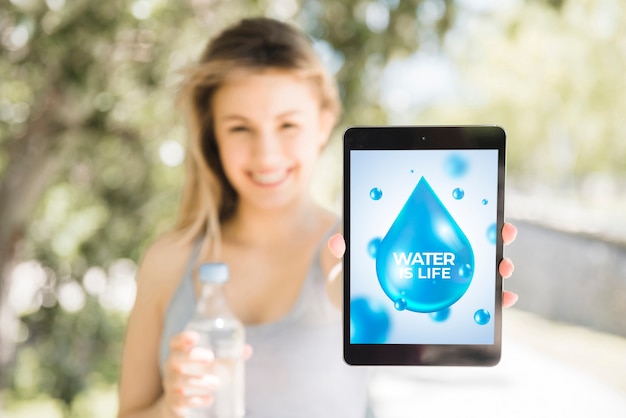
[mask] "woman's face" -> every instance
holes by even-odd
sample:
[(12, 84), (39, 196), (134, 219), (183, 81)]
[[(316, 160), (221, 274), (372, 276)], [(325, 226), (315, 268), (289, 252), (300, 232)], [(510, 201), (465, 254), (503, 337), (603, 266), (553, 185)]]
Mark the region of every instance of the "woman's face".
[(256, 209), (276, 209), (295, 202), (308, 195), (308, 185), (315, 163), (332, 127), (332, 116), (320, 109), (320, 101), (312, 83), (291, 72), (275, 70), (258, 73), (243, 73), (219, 88), (213, 98), (214, 126), (219, 153), (225, 173), (239, 197), (239, 205), (250, 205)]

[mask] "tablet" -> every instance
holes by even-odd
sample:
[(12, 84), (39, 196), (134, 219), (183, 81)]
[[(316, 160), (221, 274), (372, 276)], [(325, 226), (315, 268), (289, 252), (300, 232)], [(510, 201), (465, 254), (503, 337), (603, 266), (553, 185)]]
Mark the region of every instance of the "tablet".
[(351, 365), (449, 365), (489, 366), (499, 363), (501, 348), (502, 279), (497, 266), (503, 255), (503, 245), (500, 232), (503, 227), (505, 167), (505, 131), (498, 126), (382, 126), (349, 128), (344, 135), (344, 189), (343, 204), (346, 251), (344, 258), (343, 340), (345, 361)]

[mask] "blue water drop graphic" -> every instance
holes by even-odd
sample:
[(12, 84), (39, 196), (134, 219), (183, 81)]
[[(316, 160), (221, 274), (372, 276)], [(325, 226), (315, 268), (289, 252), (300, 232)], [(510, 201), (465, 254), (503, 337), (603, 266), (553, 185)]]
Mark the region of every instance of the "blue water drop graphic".
[(487, 228), (486, 235), (489, 242), (493, 244), (496, 244), (497, 234), (497, 228), (495, 223), (493, 223)]
[(450, 308), (446, 308), (440, 311), (432, 312), (428, 314), (431, 319), (436, 322), (443, 322), (447, 320), (449, 318), (451, 310)]
[(381, 238), (375, 238), (369, 241), (367, 249), (369, 255), (373, 258), (376, 258), (377, 253), (381, 240)]
[(481, 203), (483, 204), (481, 205), (486, 205), (488, 204), (488, 200), (487, 199), (483, 199)]
[(409, 171), (412, 173), (414, 173), (414, 170), (412, 169)]
[(461, 188), (455, 188), (452, 193), (453, 198), (457, 200), (459, 200), (463, 198), (465, 193), (463, 189)]
[(458, 178), (463, 176), (467, 171), (469, 164), (466, 158), (459, 154), (455, 153), (449, 156), (444, 162), (445, 170), (448, 175), (453, 178)]
[(389, 331), (391, 322), (387, 311), (382, 303), (376, 302), (364, 297), (360, 297), (351, 300), (350, 305), (350, 339), (351, 343), (360, 344), (380, 344), (386, 341)]
[(394, 302), (394, 306), (396, 310), (401, 311), (406, 309), (407, 303), (405, 299), (403, 298), (399, 298)]
[(480, 309), (475, 312), (474, 317), (474, 321), (479, 325), (485, 325), (490, 322), (491, 315), (488, 311), (484, 309)]
[(378, 188), (372, 188), (370, 191), (370, 198), (373, 200), (380, 200), (382, 196), (382, 190)]
[[(468, 239), (439, 199), (424, 177), (422, 177), (379, 246), (376, 259), (376, 270), (380, 286), (393, 303), (402, 297), (407, 303), (406, 309), (416, 312), (433, 312), (445, 309), (461, 298), (467, 290), (473, 278), (474, 254)], [(463, 275), (459, 270), (459, 266), (464, 266)]]

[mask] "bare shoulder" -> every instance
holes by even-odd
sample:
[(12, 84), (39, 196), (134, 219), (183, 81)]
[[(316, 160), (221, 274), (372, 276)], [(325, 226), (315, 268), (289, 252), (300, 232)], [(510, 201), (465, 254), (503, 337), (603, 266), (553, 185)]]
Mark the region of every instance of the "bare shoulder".
[(182, 277), (192, 246), (192, 242), (182, 242), (176, 234), (172, 233), (168, 233), (161, 236), (150, 245), (144, 254), (141, 261), (137, 277), (138, 289), (138, 296), (148, 294), (159, 299), (159, 306), (167, 301)]
[(142, 268), (156, 274), (152, 277), (156, 280), (160, 279), (166, 273), (177, 270), (186, 264), (187, 258), (191, 250), (192, 242), (183, 242), (173, 233), (168, 233), (161, 236), (150, 245), (144, 255), (141, 264)]

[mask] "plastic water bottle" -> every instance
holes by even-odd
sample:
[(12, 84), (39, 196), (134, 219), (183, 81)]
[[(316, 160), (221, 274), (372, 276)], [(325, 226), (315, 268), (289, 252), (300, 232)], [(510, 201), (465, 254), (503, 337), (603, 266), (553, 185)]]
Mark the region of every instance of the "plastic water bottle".
[(213, 372), (220, 380), (219, 386), (213, 393), (214, 402), (208, 407), (190, 409), (187, 414), (187, 418), (237, 418), (244, 417), (245, 413), (244, 388), (245, 384), (243, 352), (245, 341), (245, 331), (243, 325), (230, 310), (222, 293), (222, 285), (229, 279), (229, 270), (227, 265), (222, 263), (205, 263), (199, 267), (199, 277), (202, 284), (202, 295), (198, 302), (194, 316), (187, 326), (188, 330), (196, 331), (200, 336), (197, 346), (210, 349), (214, 354)]

